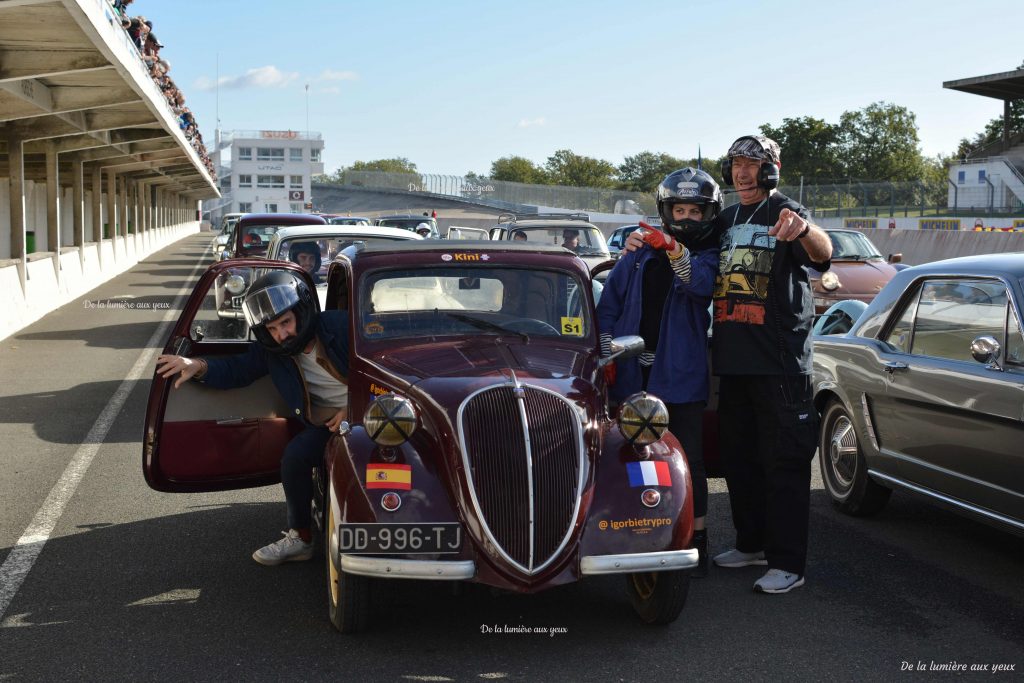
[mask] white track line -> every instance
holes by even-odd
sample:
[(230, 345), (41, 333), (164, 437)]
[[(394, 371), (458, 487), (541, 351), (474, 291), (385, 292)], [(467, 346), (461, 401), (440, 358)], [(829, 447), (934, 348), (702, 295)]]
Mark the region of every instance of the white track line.
[[(147, 343), (145, 349), (100, 414), (48, 496), (0, 568), (0, 621), (43, 549), (65, 508), (80, 483), (137, 381), (153, 374), (153, 356), (162, 348), (172, 316), (179, 312), (180, 304), (190, 291), (187, 284), (178, 293), (173, 304), (161, 320), (157, 329)], [(192, 282), (211, 248), (212, 242), (198, 261), (186, 282)]]

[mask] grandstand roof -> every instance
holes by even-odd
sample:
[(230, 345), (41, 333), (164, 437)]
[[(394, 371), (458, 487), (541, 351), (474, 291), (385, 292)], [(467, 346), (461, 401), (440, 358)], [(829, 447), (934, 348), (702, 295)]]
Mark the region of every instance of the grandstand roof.
[(1013, 71), (974, 77), (944, 82), (942, 87), (972, 94), (1004, 100), (1011, 100), (1024, 99), (1024, 66)]

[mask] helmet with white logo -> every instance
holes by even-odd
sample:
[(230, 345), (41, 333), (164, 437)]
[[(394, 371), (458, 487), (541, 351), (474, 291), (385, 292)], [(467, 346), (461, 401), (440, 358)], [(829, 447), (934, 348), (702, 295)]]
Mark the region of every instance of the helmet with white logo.
[(424, 237), (427, 237), (432, 233), (429, 223), (423, 222), (417, 225), (415, 229), (416, 233)]
[[(688, 248), (694, 249), (712, 234), (714, 220), (721, 210), (723, 203), (722, 194), (718, 185), (710, 175), (702, 170), (687, 167), (670, 173), (658, 186), (656, 195), (658, 212), (661, 218), (663, 229), (681, 242)], [(671, 207), (676, 204), (693, 204), (702, 208), (702, 217), (700, 221), (690, 219), (679, 221), (674, 220)]]

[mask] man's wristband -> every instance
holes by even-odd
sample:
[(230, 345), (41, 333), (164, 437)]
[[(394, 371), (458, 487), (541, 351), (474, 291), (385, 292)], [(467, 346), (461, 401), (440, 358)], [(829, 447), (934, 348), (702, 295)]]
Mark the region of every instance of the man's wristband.
[(803, 230), (797, 235), (797, 240), (802, 239), (807, 236), (810, 230), (810, 223), (808, 222)]

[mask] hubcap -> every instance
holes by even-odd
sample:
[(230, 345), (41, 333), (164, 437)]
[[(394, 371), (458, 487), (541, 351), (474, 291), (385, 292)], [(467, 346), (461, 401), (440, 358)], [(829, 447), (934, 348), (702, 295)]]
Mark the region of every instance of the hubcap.
[(832, 472), (836, 485), (845, 490), (853, 486), (857, 468), (857, 437), (853, 426), (849, 418), (843, 414), (836, 421), (832, 430), (829, 447), (829, 456)]
[(634, 587), (639, 597), (644, 600), (649, 600), (653, 594), (657, 583), (657, 573), (652, 572), (646, 573), (635, 573), (631, 575)]

